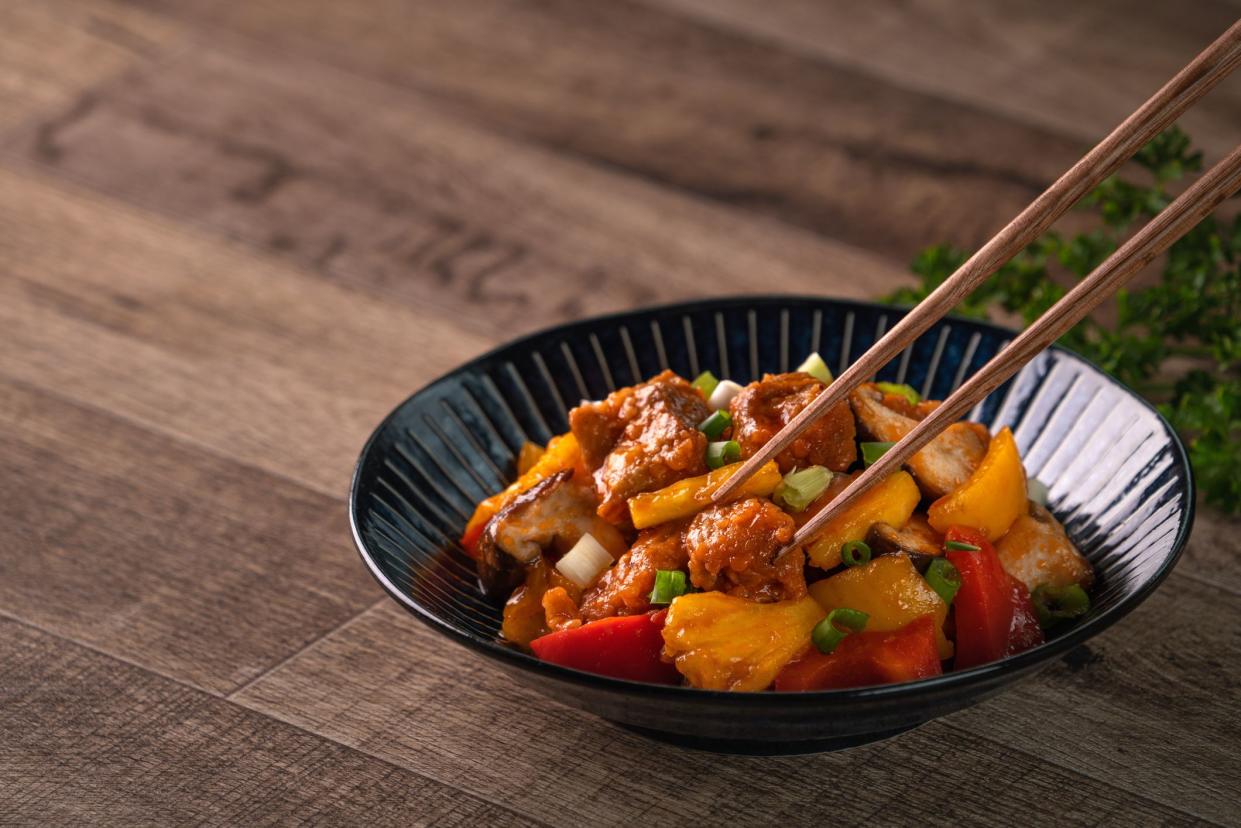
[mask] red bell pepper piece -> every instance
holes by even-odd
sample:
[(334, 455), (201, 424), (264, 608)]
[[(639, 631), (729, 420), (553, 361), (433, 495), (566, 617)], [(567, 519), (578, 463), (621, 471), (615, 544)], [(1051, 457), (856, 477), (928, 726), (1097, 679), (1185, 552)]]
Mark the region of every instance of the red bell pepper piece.
[(821, 690), (902, 682), (942, 674), (942, 669), (936, 640), (934, 615), (926, 615), (918, 618), (896, 631), (882, 632), (864, 632), (848, 635), (831, 654), (822, 654), (812, 648), (796, 660), (785, 666), (775, 679), (774, 689), (778, 691)]
[(678, 685), (681, 677), (674, 665), (664, 662), (661, 657), (663, 645), (662, 630), (668, 611), (661, 610), (653, 613), (607, 618), (575, 628), (554, 632), (532, 640), (530, 646), (536, 656), (545, 661), (588, 672), (627, 680)]
[(945, 535), (945, 542), (955, 541), (980, 547), (978, 551), (945, 550), (946, 557), (961, 574), (961, 586), (953, 602), (955, 622), (955, 669), (962, 669), (986, 663), (1023, 651), (1043, 642), (1044, 638), (1027, 587), (1005, 571), (994, 549), (983, 533), (973, 528), (956, 526), (949, 529)]

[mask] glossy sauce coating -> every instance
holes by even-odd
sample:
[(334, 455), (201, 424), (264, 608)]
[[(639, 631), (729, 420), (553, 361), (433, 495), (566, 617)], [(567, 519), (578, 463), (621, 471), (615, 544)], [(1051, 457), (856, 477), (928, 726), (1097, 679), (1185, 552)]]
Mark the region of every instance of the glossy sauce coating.
[(706, 472), (705, 457), (707, 438), (697, 427), (710, 413), (704, 399), (690, 384), (670, 371), (665, 371), (644, 384), (619, 390), (601, 401), (584, 403), (571, 411), (569, 417), (571, 428), (582, 449), (584, 459), (593, 476), (600, 501), (598, 514), (615, 524), (627, 521), (626, 499), (633, 495), (665, 486), (682, 478)]
[(804, 555), (799, 549), (776, 557), (792, 538), (795, 529), (793, 519), (767, 499), (748, 498), (743, 500), (719, 505), (699, 513), (689, 524), (684, 539), (689, 556), (689, 570), (692, 583), (701, 590), (719, 590), (731, 595), (755, 601), (779, 601), (799, 598), (805, 595)]
[(605, 573), (597, 584), (584, 594), (581, 607), (581, 618), (586, 622), (617, 615), (628, 615), (646, 612), (650, 607), (649, 599), (658, 570), (683, 570), (688, 557), (682, 543), (682, 532), (685, 522), (680, 521), (641, 531), (631, 549), (619, 558), (616, 564)]
[[(796, 372), (776, 375), (766, 375), (763, 380), (746, 386), (732, 401), (729, 409), (733, 419), (733, 438), (740, 444), (743, 458), (749, 457), (764, 445), (827, 387), (822, 382), (806, 373)], [(817, 419), (787, 448), (775, 458), (782, 473), (813, 465), (822, 465), (833, 471), (844, 471), (856, 460), (854, 419), (847, 402), (841, 402)]]

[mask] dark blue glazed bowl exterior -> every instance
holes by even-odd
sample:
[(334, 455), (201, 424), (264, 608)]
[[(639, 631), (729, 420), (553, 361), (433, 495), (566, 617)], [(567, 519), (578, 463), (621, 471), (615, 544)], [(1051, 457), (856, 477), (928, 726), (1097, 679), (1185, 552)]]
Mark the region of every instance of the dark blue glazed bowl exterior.
[[(532, 334), (471, 361), (412, 395), (381, 423), (363, 449), (351, 486), (350, 515), (354, 537), (365, 565), (396, 602), (449, 639), (489, 658), (554, 699), (655, 736), (701, 747), (762, 753), (790, 753), (852, 745), (884, 737), (982, 700), (1105, 629), (1136, 607), (1171, 571), (1187, 540), (1193, 517), (1193, 484), (1184, 447), (1166, 421), (1137, 395), (1074, 354), (1053, 347), (977, 407), (970, 419), (1013, 428), (1030, 476), (1049, 486), (1049, 506), (1096, 568), (1098, 579), (1089, 616), (1038, 648), (980, 667), (899, 685), (807, 693), (730, 693), (626, 682), (550, 665), (496, 642), (502, 608), (481, 595), (472, 562), (456, 542), (476, 502), (512, 482), (517, 451), (526, 439), (541, 443), (567, 429), (567, 408), (670, 368), (689, 378), (707, 369), (744, 384), (768, 372), (788, 371), (814, 350), (838, 373), (904, 314), (881, 305), (810, 297), (774, 296), (729, 298), (666, 306), (589, 319)], [(1013, 332), (989, 324), (952, 317), (935, 326), (882, 371), (878, 379), (909, 383), (929, 398), (943, 398), (1005, 345)]]

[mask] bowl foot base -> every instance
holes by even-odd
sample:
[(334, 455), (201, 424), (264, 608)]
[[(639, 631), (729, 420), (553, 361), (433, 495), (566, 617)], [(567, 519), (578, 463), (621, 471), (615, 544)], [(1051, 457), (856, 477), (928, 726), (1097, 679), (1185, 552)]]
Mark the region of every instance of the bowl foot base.
[(688, 749), (725, 754), (761, 756), (784, 756), (803, 755), (836, 751), (884, 740), (913, 729), (917, 724), (884, 731), (821, 739), (790, 741), (775, 741), (751, 739), (735, 739), (694, 736), (665, 732), (614, 722), (617, 726), (650, 739)]

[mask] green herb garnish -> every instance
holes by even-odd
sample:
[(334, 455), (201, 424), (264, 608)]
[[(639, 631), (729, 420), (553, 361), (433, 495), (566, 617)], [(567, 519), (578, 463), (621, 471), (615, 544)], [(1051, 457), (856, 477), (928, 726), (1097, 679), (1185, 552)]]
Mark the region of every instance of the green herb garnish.
[[(1208, 501), (1229, 512), (1241, 510), (1241, 368), (1241, 214), (1228, 220), (1210, 215), (1171, 247), (1162, 263), (1162, 275), (1158, 283), (1118, 291), (1110, 311), (1083, 320), (1059, 341), (1100, 365), (1106, 371), (1151, 399), (1186, 439), (1196, 478)], [(965, 315), (987, 319), (994, 314), (1016, 315), (1029, 325), (1118, 247), (1134, 225), (1149, 220), (1171, 202), (1170, 184), (1203, 167), (1202, 153), (1192, 149), (1187, 134), (1173, 126), (1148, 143), (1133, 159), (1142, 169), (1140, 179), (1108, 177), (1080, 205), (1096, 214), (1101, 226), (1072, 236), (1050, 231), (1005, 265), (956, 309)], [(967, 253), (944, 244), (923, 250), (912, 265), (920, 280), (918, 287), (901, 289), (886, 298), (895, 303), (913, 305), (930, 293), (965, 261)], [(1190, 359), (1191, 367), (1168, 363)]]

